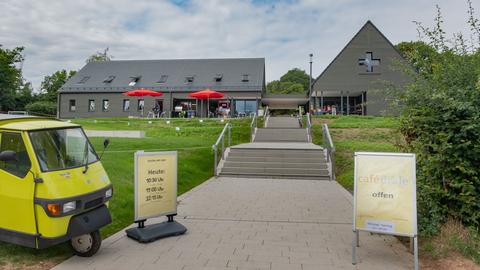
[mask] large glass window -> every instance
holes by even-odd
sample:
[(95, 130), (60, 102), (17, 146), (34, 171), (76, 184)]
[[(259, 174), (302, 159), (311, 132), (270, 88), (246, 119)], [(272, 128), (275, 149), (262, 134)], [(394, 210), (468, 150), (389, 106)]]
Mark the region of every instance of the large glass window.
[(128, 99), (124, 99), (123, 102), (123, 111), (126, 112), (130, 110), (130, 100)]
[(238, 116), (247, 116), (257, 111), (257, 101), (255, 100), (235, 100), (235, 112), (237, 115)]
[(0, 152), (9, 150), (10, 151), (15, 151), (17, 160), (13, 161), (4, 162), (0, 162), (0, 169), (1, 169), (21, 178), (24, 178), (28, 172), (31, 166), (31, 163), (29, 158), (22, 138), (20, 133), (14, 133), (2, 132), (0, 139)]
[(89, 112), (94, 112), (95, 110), (95, 100), (89, 100), (89, 104), (88, 109)]
[(236, 100), (235, 103), (235, 112), (238, 113), (244, 113), (245, 111), (245, 101), (243, 100)]
[(70, 128), (68, 129), (58, 129), (34, 131), (30, 132), (30, 138), (42, 171), (46, 171), (59, 170), (83, 166), (87, 163), (92, 163), (98, 161), (97, 155), (88, 141), (81, 128)]
[(257, 102), (254, 100), (246, 100), (245, 103), (245, 112), (247, 112), (249, 114), (255, 112), (256, 112), (257, 108)]

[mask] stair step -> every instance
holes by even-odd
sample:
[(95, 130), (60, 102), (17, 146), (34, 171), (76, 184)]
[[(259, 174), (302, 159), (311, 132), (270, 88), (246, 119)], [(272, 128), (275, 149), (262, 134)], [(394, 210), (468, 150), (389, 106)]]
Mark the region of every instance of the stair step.
[(269, 149), (241, 149), (231, 148), (229, 153), (248, 153), (246, 154), (252, 153), (250, 154), (266, 153), (274, 155), (279, 154), (324, 154), (324, 151), (319, 149), (312, 150), (296, 149), (277, 149), (273, 150)]
[(231, 161), (227, 159), (225, 163), (224, 162), (224, 167), (246, 167), (269, 168), (307, 168), (326, 169), (328, 168), (326, 163), (302, 163), (280, 162), (245, 162)]
[(307, 137), (308, 137), (306, 129), (300, 128), (259, 128), (256, 132), (254, 140), (256, 142), (307, 142)]
[(330, 180), (330, 176), (326, 176), (304, 175), (274, 175), (262, 173), (244, 173), (240, 174), (234, 173), (225, 173), (223, 172), (219, 174), (222, 176), (241, 178), (269, 178), (284, 179), (288, 179), (309, 180)]
[(313, 158), (324, 159), (325, 157), (324, 153), (323, 152), (303, 153), (296, 153), (280, 152), (274, 153), (264, 152), (258, 151), (260, 152), (231, 152), (229, 153), (229, 157), (275, 157), (296, 158)]
[(230, 149), (230, 153), (236, 152), (239, 153), (258, 153), (256, 152), (271, 153), (273, 154), (278, 153), (302, 153), (300, 154), (307, 153), (323, 153), (323, 149), (318, 148), (306, 149), (296, 148), (298, 149), (278, 148), (239, 148), (231, 147)]
[(311, 164), (322, 162), (326, 159), (323, 158), (319, 158), (315, 157), (315, 158), (308, 157), (304, 158), (300, 157), (280, 157), (276, 156), (270, 157), (248, 156), (231, 156), (229, 155), (226, 160), (228, 161), (237, 162), (235, 161), (242, 162), (279, 162), (288, 163), (292, 162), (301, 163), (313, 163)]
[(222, 169), (222, 173), (227, 173), (227, 172), (240, 174), (243, 173), (265, 173), (271, 175), (303, 175), (324, 176), (329, 176), (329, 173), (327, 169), (315, 169), (309, 168), (311, 169), (303, 168), (267, 168), (245, 167), (225, 167)]

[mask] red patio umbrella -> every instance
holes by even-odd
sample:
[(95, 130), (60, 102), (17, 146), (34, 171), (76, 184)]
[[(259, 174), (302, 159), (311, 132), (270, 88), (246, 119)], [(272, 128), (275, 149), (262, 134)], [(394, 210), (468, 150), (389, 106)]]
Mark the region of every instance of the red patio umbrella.
[(151, 90), (145, 89), (135, 89), (137, 90), (132, 90), (124, 93), (121, 95), (128, 96), (151, 96), (155, 97), (162, 96), (163, 94), (163, 93)]
[(205, 89), (203, 90), (188, 94), (188, 96), (193, 97), (197, 99), (203, 100), (207, 99), (208, 102), (207, 112), (209, 112), (209, 99), (212, 98), (221, 98), (225, 96), (224, 94), (220, 93), (210, 89)]
[[(143, 96), (147, 96), (158, 97), (163, 95), (163, 93), (151, 90), (145, 89), (137, 89), (133, 90), (122, 93), (122, 95), (127, 96), (138, 96), (136, 97)], [(144, 113), (144, 107), (142, 107), (142, 117)]]

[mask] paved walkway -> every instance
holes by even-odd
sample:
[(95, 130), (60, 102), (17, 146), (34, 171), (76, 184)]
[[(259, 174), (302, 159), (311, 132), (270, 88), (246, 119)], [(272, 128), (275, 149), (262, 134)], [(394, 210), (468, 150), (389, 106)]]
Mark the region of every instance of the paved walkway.
[[(110, 269), (114, 270), (131, 269), (156, 269), (160, 270), (177, 269), (188, 270), (193, 269), (206, 270), (223, 269), (227, 270), (238, 269), (286, 269), (290, 270), (331, 269), (412, 269), (412, 257), (394, 237), (373, 235), (366, 233), (360, 233), (359, 263), (356, 267), (351, 264), (352, 223), (352, 196), (334, 181), (297, 180), (279, 179), (253, 179), (220, 177), (213, 178), (180, 197), (177, 220), (188, 228), (188, 232), (182, 236), (163, 239), (149, 244), (140, 244), (126, 237), (123, 230), (105, 240), (99, 253), (92, 258), (73, 257), (53, 269), (58, 270), (67, 270)], [(164, 219), (151, 219), (148, 223), (158, 222)]]

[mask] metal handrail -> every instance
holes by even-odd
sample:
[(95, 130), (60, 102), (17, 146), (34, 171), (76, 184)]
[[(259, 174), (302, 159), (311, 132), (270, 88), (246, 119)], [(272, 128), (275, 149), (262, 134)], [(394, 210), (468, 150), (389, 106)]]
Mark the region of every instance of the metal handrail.
[(307, 130), (308, 142), (312, 142), (312, 133), (311, 129), (312, 131), (311, 118), (310, 113), (306, 113), (306, 126)]
[(253, 141), (255, 134), (257, 126), (257, 114), (255, 113), (254, 112), (250, 126), (251, 134), (251, 140), (253, 143)]
[(228, 130), (228, 147), (230, 147), (231, 143), (231, 124), (227, 122), (224, 127), (217, 140), (215, 144), (212, 145), (212, 149), (214, 153), (214, 176), (217, 176), (218, 155), (218, 147), (221, 142), (221, 160), (225, 160), (225, 154), (224, 156), (225, 150), (225, 134)]
[(330, 167), (331, 172), (330, 174), (330, 178), (331, 180), (335, 180), (335, 160), (334, 155), (335, 151), (335, 147), (331, 138), (330, 132), (327, 124), (323, 124), (322, 126), (324, 146), (327, 151), (327, 162), (329, 162), (331, 166)]
[(268, 121), (270, 116), (269, 112), (269, 108), (267, 105), (264, 113), (264, 128), (268, 127), (267, 126)]

